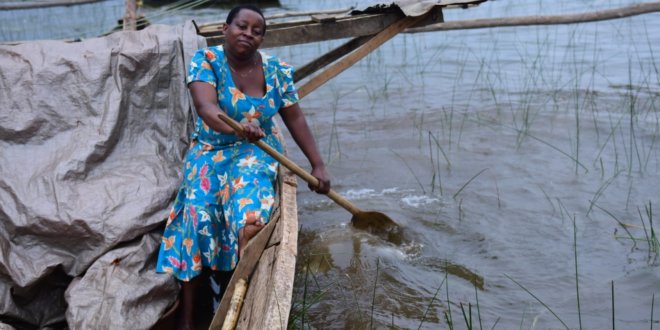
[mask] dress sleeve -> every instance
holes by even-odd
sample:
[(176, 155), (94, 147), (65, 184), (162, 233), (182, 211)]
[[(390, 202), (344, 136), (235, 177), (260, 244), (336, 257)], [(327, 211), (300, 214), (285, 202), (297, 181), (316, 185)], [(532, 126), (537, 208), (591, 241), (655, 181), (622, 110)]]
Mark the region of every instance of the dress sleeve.
[(207, 82), (216, 87), (217, 83), (217, 78), (213, 70), (211, 63), (216, 60), (216, 56), (214, 52), (207, 48), (205, 48), (197, 51), (192, 58), (187, 78), (187, 85), (195, 81), (200, 81)]
[(295, 104), (299, 101), (299, 97), (296, 89), (294, 83), (293, 78), (294, 68), (288, 64), (284, 62), (280, 61), (279, 64), (278, 72), (280, 80), (280, 94), (282, 98), (282, 108), (286, 108), (291, 106)]

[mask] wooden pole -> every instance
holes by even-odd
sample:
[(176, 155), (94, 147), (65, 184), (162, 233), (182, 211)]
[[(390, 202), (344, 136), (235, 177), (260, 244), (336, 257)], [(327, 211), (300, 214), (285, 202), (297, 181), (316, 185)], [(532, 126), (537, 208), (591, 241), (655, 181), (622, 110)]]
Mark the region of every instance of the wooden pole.
[(424, 19), (426, 15), (415, 17), (405, 17), (394, 23), (377, 34), (373, 36), (361, 46), (332, 65), (306, 82), (302, 86), (298, 88), (298, 94), (301, 99), (329, 80), (350, 67), (361, 59), (405, 29)]
[(247, 283), (245, 279), (240, 278), (237, 283), (230, 301), (230, 307), (221, 329), (222, 330), (231, 330), (235, 329), (240, 313), (243, 302), (247, 289)]
[(235, 269), (231, 279), (222, 298), (210, 325), (209, 329), (213, 330), (220, 329), (225, 322), (231, 303), (231, 299), (233, 295), (227, 293), (233, 293), (239, 280), (249, 278), (252, 274), (267, 244), (280, 217), (279, 213), (281, 209), (277, 208), (271, 216), (271, 219), (265, 227), (260, 231), (250, 240), (245, 248), (243, 256)]
[(134, 31), (136, 30), (136, 11), (137, 9), (136, 0), (125, 0), (125, 15), (123, 19), (123, 30)]
[(615, 19), (656, 12), (660, 11), (660, 2), (655, 2), (643, 3), (619, 8), (583, 13), (574, 14), (534, 16), (528, 16), (505, 18), (481, 19), (438, 23), (418, 28), (411, 28), (404, 31), (406, 33), (414, 33), (466, 29), (488, 28), (497, 27), (517, 26), (540, 25), (572, 24)]
[(295, 70), (294, 73), (294, 82), (297, 82), (305, 78), (320, 69), (334, 62), (338, 59), (353, 51), (357, 48), (361, 46), (371, 38), (371, 36), (363, 36), (359, 37), (356, 37), (316, 59)]

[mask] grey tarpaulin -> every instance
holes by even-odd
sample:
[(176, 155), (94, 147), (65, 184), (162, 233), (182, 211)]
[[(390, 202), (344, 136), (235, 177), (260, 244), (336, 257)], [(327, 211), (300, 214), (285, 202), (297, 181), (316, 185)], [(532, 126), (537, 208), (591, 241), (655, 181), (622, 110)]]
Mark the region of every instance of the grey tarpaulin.
[(182, 156), (186, 149), (192, 111), (185, 83), (186, 66), (192, 53), (203, 44), (191, 23), (178, 26), (155, 25), (141, 31), (117, 33), (80, 42), (44, 41), (0, 46), (0, 321), (20, 327), (34, 328), (67, 323), (73, 329), (148, 329), (175, 299), (179, 287), (170, 276), (154, 273), (155, 260), (164, 223), (181, 178)]

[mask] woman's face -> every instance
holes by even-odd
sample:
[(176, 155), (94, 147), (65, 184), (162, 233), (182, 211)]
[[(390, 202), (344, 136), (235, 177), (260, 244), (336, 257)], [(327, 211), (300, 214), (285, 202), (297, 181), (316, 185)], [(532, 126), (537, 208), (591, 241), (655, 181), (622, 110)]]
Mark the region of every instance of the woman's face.
[(265, 23), (261, 16), (258, 13), (248, 9), (241, 9), (236, 15), (230, 24), (225, 24), (223, 28), (226, 45), (237, 55), (250, 56), (258, 49), (262, 42), (265, 29)]

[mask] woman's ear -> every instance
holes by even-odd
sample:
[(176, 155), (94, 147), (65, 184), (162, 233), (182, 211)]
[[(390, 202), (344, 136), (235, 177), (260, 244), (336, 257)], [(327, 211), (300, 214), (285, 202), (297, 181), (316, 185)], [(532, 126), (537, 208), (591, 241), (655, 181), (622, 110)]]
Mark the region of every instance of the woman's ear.
[(224, 35), (225, 33), (229, 27), (230, 26), (226, 23), (222, 23), (222, 30)]

